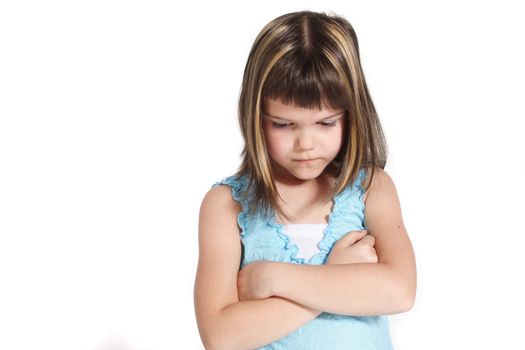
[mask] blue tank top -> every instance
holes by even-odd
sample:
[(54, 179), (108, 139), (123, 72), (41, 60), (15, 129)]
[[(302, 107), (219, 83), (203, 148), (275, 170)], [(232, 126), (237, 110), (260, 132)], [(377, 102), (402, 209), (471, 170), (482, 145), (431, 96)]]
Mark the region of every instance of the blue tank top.
[[(328, 224), (318, 245), (319, 251), (307, 260), (297, 257), (299, 249), (286, 234), (282, 224), (276, 222), (275, 210), (270, 218), (266, 217), (260, 213), (249, 214), (251, 195), (242, 200), (241, 194), (248, 190), (248, 175), (238, 177), (234, 175), (217, 182), (212, 186), (221, 184), (228, 185), (232, 188), (232, 195), (235, 200), (240, 203), (242, 209), (237, 218), (237, 222), (241, 230), (240, 235), (242, 246), (242, 254), (240, 264), (240, 269), (252, 262), (262, 260), (302, 264), (320, 265), (325, 263), (332, 247), (336, 241), (350, 231), (360, 230), (364, 229), (364, 207), (362, 182), (366, 174), (365, 170), (361, 169), (355, 182), (334, 197), (334, 204), (328, 218)], [(323, 312), (315, 318), (286, 336), (258, 349), (285, 349), (290, 350), (299, 349), (303, 350), (314, 349), (318, 350), (327, 349), (387, 350), (393, 349), (390, 337), (388, 315), (368, 316), (354, 316), (335, 314)]]

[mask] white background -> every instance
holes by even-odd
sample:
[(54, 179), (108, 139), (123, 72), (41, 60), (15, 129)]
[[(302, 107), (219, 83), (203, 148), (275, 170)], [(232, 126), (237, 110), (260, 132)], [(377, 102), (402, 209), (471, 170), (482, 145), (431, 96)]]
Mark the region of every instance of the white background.
[(0, 5), (0, 349), (94, 349), (99, 350), (202, 349), (194, 315), (193, 286), (198, 255), (197, 222), (201, 199), (214, 182), (236, 171), (242, 144), (237, 124), (236, 105), (246, 58), (255, 36), (266, 23), (281, 14), (301, 10), (332, 11), (349, 19), (358, 34), (363, 68), (387, 138), (390, 154), (386, 169), (396, 184), (406, 225), (416, 253), (418, 273), (417, 300), (411, 312), (390, 316), (392, 338), (396, 349), (525, 349), (522, 315), (525, 311), (523, 277), (525, 146), (524, 138), (525, 24), (517, 1), (464, 1), (414, 2), (326, 1), (193, 2), (108, 0), (104, 1), (3, 1)]

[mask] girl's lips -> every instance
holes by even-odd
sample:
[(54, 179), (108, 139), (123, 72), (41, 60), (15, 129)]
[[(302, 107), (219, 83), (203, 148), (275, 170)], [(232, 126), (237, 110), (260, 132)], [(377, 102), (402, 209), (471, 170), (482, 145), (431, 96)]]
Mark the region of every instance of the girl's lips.
[(304, 160), (300, 159), (296, 159), (298, 160), (294, 160), (301, 163), (309, 163), (314, 161), (318, 159), (308, 159)]

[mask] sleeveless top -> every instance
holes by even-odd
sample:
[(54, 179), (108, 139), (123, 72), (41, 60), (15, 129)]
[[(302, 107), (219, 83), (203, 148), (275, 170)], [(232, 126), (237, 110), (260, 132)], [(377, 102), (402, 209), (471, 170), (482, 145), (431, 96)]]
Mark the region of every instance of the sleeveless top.
[[(364, 189), (361, 184), (366, 174), (365, 169), (361, 169), (355, 182), (334, 197), (332, 210), (328, 218), (328, 223), (324, 230), (322, 238), (317, 245), (319, 251), (309, 258), (298, 257), (299, 248), (285, 233), (284, 225), (277, 223), (274, 210), (270, 219), (258, 212), (254, 214), (249, 214), (251, 194), (245, 199), (241, 199), (241, 194), (251, 190), (247, 188), (249, 180), (247, 175), (239, 176), (234, 175), (223, 179), (215, 183), (212, 187), (220, 184), (231, 186), (233, 199), (240, 203), (242, 209), (237, 218), (237, 222), (240, 228), (240, 238), (242, 245), (242, 253), (239, 270), (253, 261), (262, 260), (300, 264), (320, 265), (325, 263), (332, 247), (336, 241), (350, 231), (364, 230)], [(353, 316), (323, 312), (314, 319), (287, 335), (258, 349), (316, 350), (329, 349), (388, 350), (393, 349), (390, 337), (388, 315), (368, 316)]]

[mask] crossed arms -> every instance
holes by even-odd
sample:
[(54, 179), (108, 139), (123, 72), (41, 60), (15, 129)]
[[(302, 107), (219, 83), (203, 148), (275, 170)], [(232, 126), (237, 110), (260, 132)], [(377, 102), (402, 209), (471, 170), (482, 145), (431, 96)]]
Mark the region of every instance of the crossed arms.
[(199, 261), (195, 283), (195, 308), (200, 335), (206, 349), (253, 349), (275, 341), (299, 328), (323, 312), (352, 315), (382, 315), (403, 312), (411, 308), (415, 299), (416, 281), (415, 259), (412, 247), (402, 220), (400, 206), (394, 184), (386, 173), (380, 171), (370, 188), (365, 209), (365, 226), (375, 239), (378, 263), (368, 263), (327, 265), (305, 265), (271, 262), (255, 262), (238, 271), (241, 249), (236, 218), (240, 209), (231, 196), (230, 187), (218, 186), (209, 191), (203, 199), (199, 221)]

